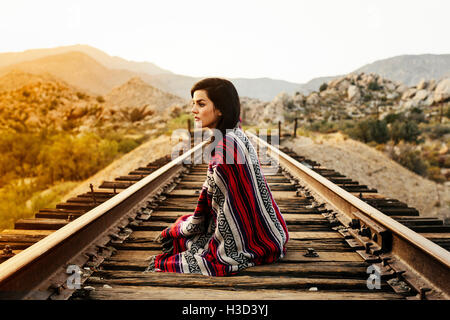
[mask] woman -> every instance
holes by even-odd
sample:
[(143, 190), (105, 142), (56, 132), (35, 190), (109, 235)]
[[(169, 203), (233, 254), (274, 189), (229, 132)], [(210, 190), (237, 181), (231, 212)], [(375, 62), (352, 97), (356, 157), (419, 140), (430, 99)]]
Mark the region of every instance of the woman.
[(286, 250), (285, 246), (288, 239), (287, 227), (273, 198), (262, 171), (254, 148), (240, 126), (240, 103), (238, 93), (230, 81), (218, 78), (207, 78), (196, 83), (191, 90), (193, 101), (192, 112), (198, 127), (207, 128), (220, 133), (213, 150), (209, 162), (206, 181), (203, 185), (194, 213), (180, 217), (173, 225), (165, 229), (156, 240), (161, 243), (165, 253), (151, 257), (149, 266), (146, 271), (190, 273), (196, 273), (213, 276), (223, 276), (230, 275), (250, 266), (273, 262), (284, 257)]

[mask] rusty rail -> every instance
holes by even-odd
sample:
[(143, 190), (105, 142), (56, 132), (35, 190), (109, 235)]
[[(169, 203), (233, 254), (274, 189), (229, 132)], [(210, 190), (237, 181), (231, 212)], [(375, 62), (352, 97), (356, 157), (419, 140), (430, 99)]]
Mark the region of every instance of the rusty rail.
[(91, 250), (110, 240), (111, 236), (118, 236), (114, 234), (116, 228), (124, 228), (136, 216), (137, 212), (149, 199), (160, 191), (166, 184), (180, 173), (183, 167), (183, 162), (192, 155), (196, 156), (196, 151), (201, 149), (208, 141), (204, 141), (131, 186), (53, 233), (4, 262), (0, 266), (0, 299), (46, 299), (56, 290), (61, 290), (61, 285), (55, 284), (54, 280), (67, 278), (66, 267), (71, 264), (82, 265), (92, 256)]
[(247, 135), (268, 150), (269, 155), (278, 159), (280, 165), (295, 177), (303, 181), (321, 198), (331, 206), (333, 210), (339, 212), (335, 217), (349, 227), (341, 232), (353, 236), (367, 247), (361, 254), (373, 253), (379, 256), (382, 261), (381, 267), (402, 274), (403, 278), (421, 294), (437, 299), (450, 299), (450, 252), (384, 214), (328, 180), (260, 138), (250, 131), (246, 131)]
[[(83, 265), (92, 255), (93, 248), (101, 246), (109, 241), (112, 236), (117, 237), (114, 230), (126, 227), (143, 205), (169, 182), (181, 172), (183, 161), (200, 150), (208, 141), (204, 141), (180, 156), (83, 215), (0, 265), (0, 298), (15, 299), (46, 299), (52, 294), (52, 290), (59, 290), (57, 283), (62, 283), (61, 279), (67, 279), (66, 269), (69, 264)], [(338, 229), (345, 237), (350, 236), (360, 242), (366, 250), (356, 251), (364, 257), (370, 255), (376, 257), (383, 272), (392, 271), (399, 274), (425, 298), (449, 299), (450, 291), (450, 253), (441, 247), (406, 227), (374, 208), (253, 134), (247, 131), (249, 137), (268, 150), (269, 155), (276, 158), (281, 166), (295, 178), (304, 182), (318, 198), (325, 201), (324, 207), (329, 207), (336, 212), (335, 218), (348, 228)]]

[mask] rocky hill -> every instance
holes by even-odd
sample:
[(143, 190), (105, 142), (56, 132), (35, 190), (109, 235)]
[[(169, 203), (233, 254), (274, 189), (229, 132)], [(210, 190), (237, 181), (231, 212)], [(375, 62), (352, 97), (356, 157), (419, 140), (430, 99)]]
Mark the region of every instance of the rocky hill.
[(328, 83), (323, 83), (319, 90), (306, 95), (299, 93), (292, 95), (282, 92), (269, 102), (265, 102), (254, 99), (243, 99), (243, 107), (246, 121), (250, 124), (263, 123), (275, 123), (279, 121), (292, 121), (293, 117), (298, 117), (300, 122), (307, 123), (319, 120), (332, 121), (336, 120), (362, 118), (366, 116), (378, 114), (380, 119), (392, 112), (398, 112), (409, 111), (414, 108), (427, 108), (448, 101), (450, 97), (450, 77), (437, 82), (433, 80), (427, 81), (423, 79), (415, 86), (409, 87), (399, 82), (390, 80), (373, 73), (368, 74), (360, 73), (346, 75), (332, 80)]
[(119, 109), (148, 105), (149, 108), (159, 113), (163, 112), (174, 105), (183, 105), (188, 103), (189, 101), (172, 94), (163, 91), (148, 84), (138, 77), (133, 77), (125, 83), (112, 89), (105, 97), (106, 102), (114, 108), (121, 108)]
[(427, 81), (433, 80), (438, 81), (444, 78), (450, 77), (450, 54), (443, 54), (439, 55), (433, 54), (424, 54), (422, 55), (403, 55), (376, 61), (357, 69), (352, 73), (375, 73), (381, 76), (404, 84), (408, 86), (413, 86), (417, 84), (423, 79)]
[(0, 91), (0, 126), (3, 128), (12, 128), (18, 131), (35, 130), (52, 127), (58, 130), (72, 129), (79, 126), (84, 125), (90, 127), (95, 126), (101, 118), (103, 107), (102, 103), (95, 97), (80, 91), (76, 88), (69, 85), (63, 81), (55, 79), (51, 77), (24, 73), (22, 72), (12, 72), (5, 75), (0, 78), (0, 86), (3, 90)]
[(55, 77), (48, 73), (36, 74), (32, 74), (18, 70), (13, 70), (6, 74), (0, 76), (0, 91), (8, 91), (18, 89), (26, 85), (30, 85), (46, 81), (58, 81)]
[(174, 108), (186, 109), (187, 101), (162, 91), (147, 84), (138, 78), (134, 78), (115, 88), (105, 96), (99, 95), (92, 95), (48, 74), (33, 74), (20, 71), (12, 71), (0, 77), (0, 128), (12, 128), (17, 131), (38, 130), (45, 128), (53, 128), (57, 130), (90, 130), (95, 127), (137, 127), (145, 124), (150, 126), (153, 124), (166, 122), (172, 114)]
[[(431, 81), (431, 80), (440, 81), (441, 79), (450, 77), (450, 54), (435, 55), (431, 54), (425, 54), (421, 55), (401, 55), (390, 58), (378, 60), (372, 63), (363, 66), (350, 73), (357, 74), (363, 73), (368, 74), (373, 73), (396, 82), (402, 83), (409, 87), (414, 86), (422, 80)], [(345, 75), (336, 75), (332, 76), (315, 78), (303, 84), (301, 84), (298, 91), (304, 94), (308, 94), (314, 91), (318, 91), (321, 84), (343, 77)]]
[(107, 68), (86, 54), (74, 51), (55, 55), (43, 57), (35, 60), (27, 61), (4, 67), (0, 69), (0, 75), (8, 73), (15, 70), (33, 74), (50, 74), (55, 77), (64, 81), (71, 85), (75, 86), (92, 95), (108, 93), (112, 88), (125, 82), (136, 74), (130, 71), (111, 69)]

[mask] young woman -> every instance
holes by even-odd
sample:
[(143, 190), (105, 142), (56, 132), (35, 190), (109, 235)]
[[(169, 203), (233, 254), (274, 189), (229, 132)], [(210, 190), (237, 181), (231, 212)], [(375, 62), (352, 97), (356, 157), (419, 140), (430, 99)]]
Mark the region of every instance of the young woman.
[(195, 273), (213, 276), (224, 276), (234, 274), (245, 268), (260, 264), (271, 263), (285, 256), (288, 233), (286, 224), (272, 195), (262, 171), (254, 148), (240, 126), (240, 103), (238, 94), (233, 84), (228, 80), (217, 78), (207, 78), (196, 83), (191, 90), (193, 101), (192, 111), (197, 126), (217, 130), (222, 138), (214, 142), (215, 147), (212, 152), (208, 167), (206, 180), (202, 188), (194, 213), (180, 217), (174, 224), (164, 230), (156, 240), (162, 244), (164, 254), (151, 257), (147, 272), (164, 272)]

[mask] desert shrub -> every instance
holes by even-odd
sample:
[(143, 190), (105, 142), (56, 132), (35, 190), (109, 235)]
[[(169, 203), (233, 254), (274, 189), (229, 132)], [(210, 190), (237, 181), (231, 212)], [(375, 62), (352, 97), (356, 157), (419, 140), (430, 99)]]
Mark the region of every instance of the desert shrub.
[(376, 91), (381, 89), (381, 86), (375, 81), (373, 81), (368, 84), (368, 89), (371, 90)]
[(363, 100), (365, 102), (367, 102), (372, 100), (373, 98), (372, 94), (368, 93), (366, 93), (365, 95), (364, 93)]
[(188, 129), (188, 120), (192, 121), (191, 122), (191, 130), (195, 129), (194, 128), (194, 120), (192, 114), (188, 113), (182, 113), (177, 117), (169, 119), (166, 126), (161, 133), (163, 133), (170, 136), (174, 130), (179, 129)]
[(93, 133), (88, 133), (78, 136), (72, 136), (68, 134), (61, 134), (53, 137), (53, 142), (43, 148), (39, 158), (41, 174), (49, 179), (52, 184), (55, 181), (63, 181), (82, 180), (93, 174), (113, 160), (118, 153), (118, 143), (115, 141), (103, 140), (97, 135)]
[(133, 123), (134, 122), (140, 121), (144, 119), (148, 116), (154, 114), (154, 110), (147, 109), (149, 105), (143, 105), (145, 106), (137, 107), (132, 107), (124, 109), (121, 110), (122, 116), (127, 120)]
[(327, 89), (328, 88), (328, 84), (326, 83), (324, 83), (320, 86), (319, 91), (321, 92)]
[(14, 222), (21, 218), (28, 218), (32, 216), (41, 209), (46, 208), (53, 207), (60, 202), (63, 196), (78, 184), (74, 182), (67, 182), (56, 185), (47, 190), (42, 190), (36, 182), (32, 180), (28, 182), (24, 180), (17, 180), (11, 182), (0, 190), (0, 230), (6, 228), (10, 229), (14, 227)]
[(416, 122), (411, 120), (403, 121), (397, 120), (392, 123), (389, 131), (390, 137), (396, 144), (402, 140), (409, 142), (413, 142), (418, 143), (418, 137), (420, 136), (421, 132)]
[(399, 150), (398, 152), (393, 151), (393, 147), (389, 153), (389, 155), (393, 160), (397, 162), (403, 166), (416, 173), (425, 177), (427, 173), (428, 166), (427, 162), (422, 158), (419, 151), (417, 151), (413, 145), (403, 143), (398, 146)]
[(333, 122), (329, 122), (326, 120), (323, 120), (319, 121), (315, 121), (305, 128), (307, 128), (307, 130), (319, 132), (324, 133), (332, 133), (337, 131), (337, 124)]
[(137, 147), (140, 143), (136, 140), (128, 138), (123, 138), (125, 139), (121, 139), (118, 143), (118, 152), (123, 153), (127, 153), (131, 151)]
[(76, 92), (76, 96), (77, 96), (79, 100), (82, 100), (86, 98), (87, 96), (85, 93), (81, 92)]
[(446, 177), (442, 174), (440, 168), (436, 166), (431, 166), (427, 169), (426, 174), (426, 176), (430, 179), (437, 182), (442, 183), (446, 181)]
[(403, 113), (390, 113), (382, 120), (385, 120), (388, 124), (392, 123), (396, 121), (401, 121), (405, 118)]
[(424, 114), (422, 109), (420, 108), (414, 107), (416, 108), (412, 108), (410, 112), (409, 111), (408, 119), (417, 123), (426, 122), (425, 119), (425, 114)]
[(358, 122), (354, 127), (350, 127), (344, 131), (352, 138), (359, 140), (367, 143), (371, 141), (374, 141), (378, 143), (383, 143), (389, 141), (389, 133), (386, 121), (382, 120), (377, 120), (370, 119), (364, 120)]
[(450, 106), (447, 106), (444, 112), (443, 113), (444, 116), (448, 118), (450, 118)]
[(434, 124), (436, 125), (431, 125), (426, 127), (425, 130), (428, 134), (431, 139), (439, 139), (443, 137), (445, 135), (450, 133), (450, 125), (448, 124)]

